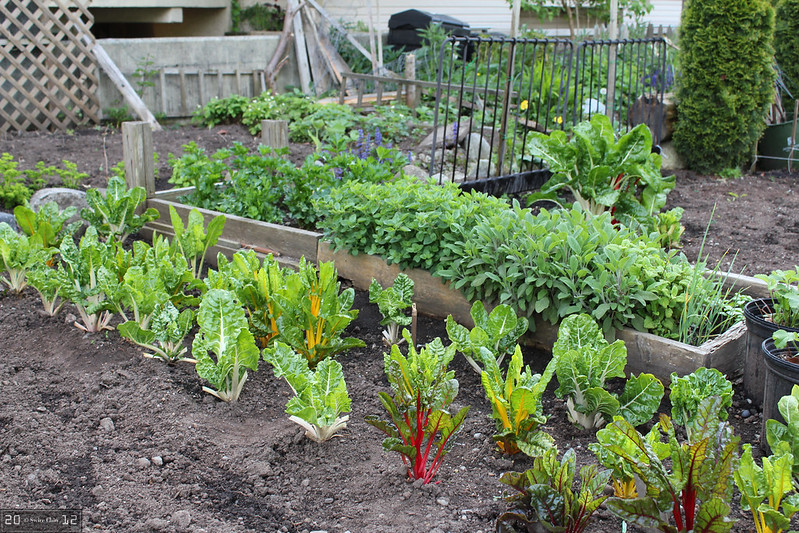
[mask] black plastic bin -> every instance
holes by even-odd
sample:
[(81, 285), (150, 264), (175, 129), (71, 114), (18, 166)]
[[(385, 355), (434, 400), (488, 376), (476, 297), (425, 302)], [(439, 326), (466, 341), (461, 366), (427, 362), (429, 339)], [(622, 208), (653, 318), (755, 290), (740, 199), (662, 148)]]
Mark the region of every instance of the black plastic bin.
[(390, 15), (387, 41), (388, 44), (403, 47), (408, 50), (418, 49), (423, 45), (422, 38), (418, 30), (422, 30), (433, 24), (440, 24), (444, 30), (457, 37), (467, 37), (471, 34), (469, 24), (444, 14), (435, 14), (415, 9), (411, 9)]

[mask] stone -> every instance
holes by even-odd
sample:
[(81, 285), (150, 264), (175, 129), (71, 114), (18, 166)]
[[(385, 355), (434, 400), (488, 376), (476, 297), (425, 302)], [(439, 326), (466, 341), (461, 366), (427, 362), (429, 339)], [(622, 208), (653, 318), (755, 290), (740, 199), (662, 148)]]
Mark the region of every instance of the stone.
[(673, 147), (673, 143), (670, 141), (661, 144), (661, 152), (662, 160), (661, 169), (662, 171), (673, 170), (681, 170), (687, 168), (685, 163)]
[(475, 163), (471, 163), (467, 175), (468, 178), (484, 178), (491, 177), (494, 169), (492, 168), (488, 159), (481, 159)]
[(741, 417), (746, 418), (748, 418), (750, 415), (751, 417), (751, 412), (747, 409), (746, 409), (741, 412)]
[(192, 519), (189, 511), (185, 510), (179, 510), (172, 514), (172, 520), (178, 528), (186, 530), (190, 524)]
[(469, 123), (463, 123), (452, 123), (445, 126), (439, 126), (435, 132), (432, 132), (424, 139), (420, 142), (415, 151), (418, 152), (429, 151), (433, 146), (433, 138), (435, 133), (435, 143), (437, 146), (446, 145), (446, 147), (451, 147), (463, 141), (469, 131)]
[(19, 227), (17, 226), (15, 217), (10, 213), (0, 212), (0, 223), (5, 223), (9, 225), (13, 229), (16, 231), (19, 231)]
[(156, 466), (163, 466), (164, 462), (163, 458), (160, 456), (154, 456), (151, 458), (151, 462)]
[(157, 531), (161, 531), (169, 527), (169, 523), (167, 520), (156, 518), (151, 518), (146, 521), (144, 525), (146, 529)]
[(109, 417), (105, 417), (100, 420), (99, 425), (100, 429), (106, 432), (112, 432), (116, 429), (113, 420)]
[(151, 464), (150, 460), (146, 458), (138, 458), (135, 462), (136, 466), (142, 469), (147, 468), (152, 465)]
[(66, 208), (72, 206), (77, 207), (77, 213), (65, 223), (68, 224), (81, 219), (79, 211), (83, 208), (88, 208), (85, 191), (61, 187), (40, 189), (33, 194), (30, 200), (30, 208), (37, 212), (43, 204), (50, 202), (55, 202), (62, 211)]
[(449, 505), (449, 500), (445, 497), (440, 497), (436, 499), (436, 502), (438, 505), (445, 506), (445, 507)]
[(404, 166), (402, 171), (405, 176), (410, 177), (416, 178), (420, 181), (426, 182), (429, 178), (429, 173), (425, 170), (418, 166), (409, 164)]
[(477, 133), (471, 133), (466, 139), (463, 144), (464, 147), (467, 151), (467, 157), (469, 161), (475, 161), (479, 160), (481, 161), (488, 158), (491, 152), (491, 147), (488, 141), (485, 140), (483, 136)]

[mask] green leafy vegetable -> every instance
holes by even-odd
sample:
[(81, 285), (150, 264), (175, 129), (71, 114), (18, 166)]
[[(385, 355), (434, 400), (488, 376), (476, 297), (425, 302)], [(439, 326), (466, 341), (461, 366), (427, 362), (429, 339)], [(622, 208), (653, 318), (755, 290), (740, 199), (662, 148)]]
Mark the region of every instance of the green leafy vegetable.
[[(450, 439), (459, 429), (469, 409), (463, 406), (453, 417), (449, 412), (449, 407), (458, 393), (458, 383), (454, 376), (454, 371), (447, 371), (447, 366), (454, 356), (455, 350), (453, 346), (445, 348), (438, 337), (417, 352), (406, 329), (402, 331), (409, 349), (408, 357), (403, 356), (397, 345), (392, 345), (390, 354), (384, 354), (384, 363), (386, 375), (394, 393), (394, 398), (384, 392), (378, 392), (381, 402), (389, 414), (390, 422), (373, 415), (366, 416), (364, 420), (387, 435), (383, 442), (383, 449), (400, 453), (411, 480), (422, 479), (424, 483), (430, 483), (439, 469), (444, 456), (448, 453), (447, 445)], [(435, 453), (431, 461), (429, 456), (431, 452)]]
[(619, 414), (635, 426), (650, 420), (659, 406), (664, 390), (662, 383), (652, 375), (643, 373), (628, 380), (620, 398), (606, 390), (606, 380), (616, 377), (625, 377), (624, 368), (628, 359), (624, 341), (618, 340), (611, 344), (606, 341), (598, 325), (588, 314), (567, 316), (562, 322), (558, 332), (558, 338), (553, 348), (553, 355), (559, 387), (554, 393), (560, 398), (566, 397), (569, 420), (587, 429), (602, 427), (607, 419)]
[(171, 222), (174, 233), (172, 245), (189, 263), (194, 277), (199, 278), (201, 274), (206, 254), (209, 248), (215, 245), (223, 232), (226, 219), (223, 215), (216, 216), (209, 223), (207, 229), (205, 228), (202, 214), (194, 208), (189, 212), (187, 224), (185, 226), (175, 208), (170, 204), (169, 209)]
[(483, 356), (493, 358), (499, 366), (505, 356), (513, 352), (516, 342), (528, 329), (528, 321), (525, 317), (519, 318), (510, 306), (502, 304), (495, 307), (489, 315), (486, 311), (482, 302), (478, 300), (472, 306), (470, 313), (475, 325), (471, 331), (454, 321), (451, 315), (447, 316), (446, 328), (450, 341), (455, 345), (458, 352), (462, 353), (472, 367), (479, 373), (487, 366)]
[[(766, 421), (766, 434), (768, 445), (775, 454), (779, 449), (784, 449), (793, 454), (794, 458), (799, 457), (799, 386), (794, 385), (790, 395), (783, 396), (778, 402), (778, 409), (783, 418), (786, 423), (784, 424), (779, 421), (774, 419), (770, 419)], [(799, 459), (793, 465), (793, 474), (799, 485)]]
[(528, 365), (522, 371), (523, 357), (518, 344), (509, 363), (504, 381), (497, 361), (492, 357), (486, 357), (485, 369), (481, 374), (481, 381), (487, 397), (492, 404), (492, 415), (497, 425), (497, 433), (493, 436), (500, 450), (508, 454), (514, 454), (521, 451), (530, 456), (540, 456), (546, 450), (554, 446), (554, 440), (539, 427), (546, 423), (548, 417), (543, 414), (541, 398), (554, 372), (554, 361), (550, 361), (542, 375), (532, 373)]
[(385, 342), (389, 345), (399, 344), (405, 339), (401, 339), (399, 328), (411, 324), (413, 318), (405, 314), (405, 310), (413, 306), (413, 292), (414, 284), (413, 280), (403, 273), (399, 273), (391, 287), (382, 288), (375, 278), (372, 281), (369, 288), (369, 303), (376, 303), (383, 318), (380, 323), (384, 328), (383, 335)]
[(0, 281), (16, 294), (20, 294), (27, 286), (27, 274), (35, 268), (49, 261), (55, 252), (54, 248), (44, 248), (39, 239), (33, 238), (18, 234), (7, 223), (0, 223), (0, 274), (6, 272), (7, 276), (0, 275)]
[(276, 342), (273, 347), (266, 349), (263, 353), (264, 360), (272, 365), (276, 377), (285, 379), (291, 388), (294, 395), (289, 401), (286, 408), (291, 420), (305, 429), (308, 438), (321, 443), (333, 437), (337, 432), (346, 427), (349, 416), (339, 416), (351, 410), (350, 400), (348, 395), (341, 364), (335, 360), (327, 359), (320, 362), (314, 372), (309, 368), (307, 360), (284, 343)]
[(187, 349), (184, 345), (184, 339), (194, 325), (194, 312), (190, 309), (185, 309), (181, 312), (168, 300), (164, 303), (158, 303), (155, 307), (148, 329), (144, 329), (135, 321), (129, 321), (119, 325), (117, 329), (122, 337), (152, 351), (152, 355), (145, 353), (145, 357), (158, 358), (170, 364), (181, 361), (195, 363), (197, 361), (185, 356)]
[[(238, 400), (247, 378), (247, 370), (256, 371), (260, 353), (248, 328), (248, 324), (244, 311), (234, 293), (221, 289), (211, 289), (204, 295), (197, 314), (199, 330), (193, 342), (192, 353), (197, 361), (196, 370), (199, 376), (209, 382), (213, 388), (203, 386), (203, 390), (227, 402), (234, 402)], [(213, 359), (208, 353), (214, 354)]]
[(670, 399), (672, 406), (671, 416), (678, 425), (686, 425), (696, 416), (699, 406), (703, 399), (712, 396), (718, 396), (720, 400), (719, 412), (717, 414), (722, 420), (726, 420), (728, 415), (726, 409), (731, 406), (733, 393), (731, 382), (717, 369), (701, 367), (692, 373), (679, 378), (675, 372), (670, 375), (671, 385)]
[(790, 453), (769, 457), (762, 457), (762, 468), (756, 465), (752, 456), (752, 445), (746, 442), (743, 446), (743, 453), (739, 465), (734, 474), (736, 484), (741, 494), (741, 509), (752, 511), (757, 533), (780, 533), (790, 527), (790, 519), (799, 509), (799, 496), (794, 489), (791, 472), (795, 457)]
[(135, 187), (128, 190), (125, 181), (120, 177), (114, 176), (109, 179), (105, 195), (98, 190), (93, 188), (88, 190), (86, 196), (88, 207), (81, 210), (81, 217), (97, 228), (98, 233), (109, 239), (118, 240), (122, 243), (131, 234), (136, 232), (147, 223), (158, 218), (159, 214), (154, 208), (149, 208), (140, 215), (136, 214), (136, 210), (146, 199), (146, 190), (142, 187)]
[(551, 446), (545, 453), (534, 458), (532, 467), (524, 472), (507, 472), (500, 477), (500, 482), (515, 488), (519, 493), (506, 498), (515, 505), (512, 510), (501, 515), (497, 520), (498, 531), (502, 530), (499, 525), (521, 524), (531, 528), (537, 523), (543, 525), (547, 530), (568, 533), (578, 533), (586, 531), (592, 515), (607, 498), (603, 493), (611, 472), (607, 470), (599, 471), (596, 465), (586, 465), (580, 468), (577, 492), (575, 493), (576, 455), (573, 449), (566, 450), (561, 461), (557, 460), (558, 450)]
[(64, 237), (71, 236), (80, 225), (80, 221), (64, 226), (65, 222), (77, 213), (77, 208), (73, 206), (67, 207), (64, 211), (60, 211), (56, 202), (47, 202), (41, 206), (38, 211), (34, 211), (27, 206), (22, 205), (15, 207), (14, 214), (17, 224), (28, 237), (38, 239), (44, 248), (59, 247)]

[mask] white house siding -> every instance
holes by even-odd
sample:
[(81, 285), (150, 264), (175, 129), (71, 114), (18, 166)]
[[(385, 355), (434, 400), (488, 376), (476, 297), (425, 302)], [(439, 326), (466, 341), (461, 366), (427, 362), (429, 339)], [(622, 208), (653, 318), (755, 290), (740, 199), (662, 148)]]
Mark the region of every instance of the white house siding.
[(448, 15), (469, 24), (472, 29), (483, 29), (508, 33), (511, 26), (511, 15), (510, 4), (505, 0), (444, 0), (430, 1), (388, 0), (326, 0), (322, 4), (335, 20), (341, 19), (352, 22), (360, 21), (368, 25), (370, 20), (370, 4), (373, 18), (376, 28), (382, 32), (388, 32), (388, 20), (391, 15), (408, 9), (417, 9), (433, 13)]
[(646, 18), (649, 23), (657, 27), (661, 25), (675, 27), (679, 26), (683, 0), (651, 0), (653, 9)]

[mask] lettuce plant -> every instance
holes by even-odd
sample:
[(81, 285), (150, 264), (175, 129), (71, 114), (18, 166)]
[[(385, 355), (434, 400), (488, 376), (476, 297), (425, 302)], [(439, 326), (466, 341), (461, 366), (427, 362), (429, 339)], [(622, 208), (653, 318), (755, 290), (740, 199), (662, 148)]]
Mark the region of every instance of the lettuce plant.
[(532, 528), (536, 523), (542, 525), (549, 531), (568, 533), (578, 533), (586, 531), (592, 515), (607, 498), (603, 493), (611, 472), (607, 470), (600, 471), (596, 465), (584, 465), (579, 472), (579, 484), (575, 493), (576, 455), (573, 449), (567, 450), (559, 462), (557, 448), (551, 446), (546, 452), (534, 458), (532, 467), (524, 472), (508, 472), (499, 477), (501, 482), (517, 490), (518, 494), (506, 498), (515, 505), (512, 510), (501, 515), (497, 521), (497, 531), (505, 530), (499, 526), (508, 526), (515, 523)]
[(246, 309), (248, 317), (250, 330), (261, 348), (266, 348), (279, 333), (277, 322), (281, 312), (274, 296), (284, 291), (286, 273), (271, 254), (265, 257), (262, 263), (253, 249), (234, 253), (230, 262), (221, 252), (217, 258), (217, 271), (209, 270), (208, 277), (205, 281), (208, 288), (223, 288), (234, 291)]
[(224, 229), (226, 218), (222, 215), (218, 215), (211, 220), (205, 229), (203, 217), (198, 210), (193, 209), (189, 212), (188, 219), (185, 225), (174, 207), (170, 205), (169, 210), (174, 236), (172, 240), (172, 247), (184, 257), (189, 264), (194, 277), (199, 278), (202, 272), (203, 265), (208, 249), (216, 244)]
[(528, 321), (525, 317), (518, 318), (510, 306), (503, 304), (497, 306), (488, 314), (482, 302), (478, 300), (472, 306), (470, 313), (475, 325), (471, 331), (465, 327), (455, 322), (451, 315), (447, 316), (446, 329), (450, 340), (455, 346), (457, 351), (462, 353), (472, 367), (476, 372), (481, 373), (487, 367), (486, 358), (491, 358), (500, 366), (506, 355), (513, 353), (517, 340), (528, 330)]
[[(675, 428), (667, 415), (661, 415), (658, 427), (667, 439), (671, 469), (667, 468), (668, 464), (637, 430), (628, 422), (618, 415), (607, 427), (597, 431), (597, 439), (604, 452), (615, 455), (646, 485), (646, 495), (631, 499), (610, 497), (605, 504), (615, 514), (624, 520), (639, 527), (656, 529), (665, 533), (720, 533), (730, 531), (734, 522), (729, 517), (733, 486), (733, 473), (738, 467), (738, 437), (732, 436), (732, 429), (718, 418), (721, 402), (720, 397), (712, 396), (702, 400), (695, 417), (687, 422), (688, 440), (682, 443), (678, 441)], [(671, 520), (661, 514), (666, 512), (671, 515)]]
[(0, 272), (7, 275), (0, 275), (0, 281), (16, 294), (20, 294), (28, 285), (27, 274), (36, 267), (45, 263), (52, 257), (55, 252), (54, 248), (45, 248), (38, 239), (16, 233), (7, 223), (0, 223)]
[(454, 356), (454, 346), (444, 347), (441, 340), (437, 338), (417, 352), (406, 329), (402, 331), (408, 346), (408, 357), (402, 355), (397, 345), (392, 345), (390, 354), (384, 354), (385, 373), (394, 393), (393, 397), (383, 391), (378, 393), (380, 400), (390, 417), (390, 422), (373, 415), (366, 416), (364, 420), (386, 434), (383, 444), (385, 450), (399, 453), (408, 469), (409, 479), (421, 479), (425, 484), (430, 483), (438, 471), (444, 457), (448, 452), (448, 444), (451, 438), (459, 429), (469, 409), (463, 406), (454, 416), (449, 411), (449, 407), (457, 395), (459, 386), (453, 371), (448, 371), (447, 366)]
[(521, 451), (530, 456), (537, 456), (555, 445), (552, 438), (539, 428), (546, 423), (548, 417), (543, 413), (541, 398), (554, 372), (554, 362), (550, 361), (542, 375), (532, 373), (528, 365), (522, 371), (523, 359), (522, 353), (518, 344), (508, 366), (504, 381), (497, 360), (487, 354), (485, 358), (485, 369), (481, 374), (481, 381), (487, 397), (492, 404), (492, 415), (497, 425), (497, 433), (494, 438), (500, 450), (508, 454), (514, 454)]
[(690, 426), (689, 422), (697, 415), (699, 406), (704, 398), (716, 395), (720, 400), (719, 409), (717, 416), (722, 420), (726, 420), (728, 416), (726, 409), (732, 405), (733, 388), (731, 383), (718, 369), (701, 367), (692, 373), (679, 378), (676, 373), (672, 373), (670, 377), (671, 382), (670, 401), (672, 405), (671, 416), (676, 424)]
[(369, 288), (369, 303), (376, 303), (383, 318), (380, 323), (384, 328), (383, 333), (384, 341), (389, 345), (399, 344), (404, 340), (400, 334), (400, 326), (409, 326), (412, 322), (412, 317), (405, 314), (405, 310), (413, 306), (413, 292), (414, 284), (413, 280), (403, 273), (399, 273), (395, 279), (392, 286), (383, 289), (375, 278), (372, 281)]
[(213, 388), (204, 386), (203, 390), (226, 402), (237, 402), (247, 378), (247, 370), (256, 371), (260, 352), (248, 327), (248, 323), (243, 309), (233, 293), (222, 289), (212, 289), (205, 294), (197, 312), (197, 319), (199, 330), (193, 341), (192, 352), (197, 362), (196, 369), (199, 376), (209, 382)]
[(553, 348), (553, 356), (559, 386), (555, 393), (559, 398), (566, 397), (569, 420), (587, 429), (602, 427), (606, 420), (617, 414), (623, 417), (634, 426), (642, 424), (652, 418), (660, 403), (664, 390), (662, 383), (651, 374), (642, 373), (638, 376), (633, 376), (626, 382), (624, 390), (619, 398), (606, 390), (606, 380), (616, 377), (625, 377), (624, 370), (627, 358), (626, 348), (623, 341), (617, 340), (611, 344), (606, 341), (600, 328), (588, 314), (570, 315), (562, 321), (558, 334), (558, 338)]
[(331, 438), (339, 431), (345, 428), (350, 416), (340, 414), (351, 411), (351, 403), (348, 395), (341, 364), (335, 360), (327, 359), (320, 362), (314, 371), (309, 368), (307, 360), (285, 344), (278, 341), (274, 345), (263, 352), (263, 359), (272, 365), (276, 378), (285, 378), (294, 395), (287, 404), (286, 411), (290, 416), (290, 420), (304, 428), (306, 436), (316, 442), (321, 443)]
[(557, 130), (548, 135), (536, 132), (530, 132), (527, 149), (533, 156), (541, 158), (549, 167), (553, 175), (540, 191), (545, 194), (566, 188), (587, 213), (597, 215), (611, 210), (616, 218), (629, 217), (651, 227), (653, 223), (652, 216), (665, 205), (667, 195), (674, 187), (675, 180), (673, 176), (665, 178), (660, 174), (661, 156), (652, 152), (652, 138), (648, 127), (644, 123), (637, 126), (617, 140), (609, 117), (596, 113), (590, 120), (577, 124), (573, 130), (573, 137), (569, 139), (566, 132)]
[(312, 368), (323, 359), (353, 348), (366, 346), (362, 340), (350, 337), (341, 338), (344, 330), (358, 316), (358, 310), (353, 310), (354, 292), (352, 288), (340, 291), (340, 283), (333, 262), (321, 262), (318, 268), (301, 257), (298, 272), (290, 273), (285, 279), (285, 288), (274, 297), (280, 308), (280, 315), (277, 320), (280, 339), (305, 357)]
[(151, 351), (153, 353), (144, 353), (145, 357), (154, 358), (159, 358), (170, 364), (181, 361), (195, 363), (197, 361), (185, 356), (187, 349), (184, 344), (184, 340), (194, 325), (194, 312), (190, 309), (185, 309), (181, 312), (168, 300), (164, 303), (157, 303), (148, 326), (144, 328), (136, 321), (128, 321), (118, 326), (117, 328), (121, 336)]
[(96, 228), (99, 234), (108, 239), (113, 239), (122, 242), (131, 234), (136, 232), (147, 223), (158, 218), (159, 214), (154, 208), (148, 208), (141, 214), (136, 213), (137, 208), (146, 200), (146, 190), (142, 187), (135, 187), (128, 190), (124, 179), (118, 176), (114, 176), (109, 179), (105, 195), (93, 188), (87, 190), (86, 199), (88, 207), (81, 210), (81, 217)]
[(62, 288), (64, 297), (75, 304), (82, 323), (75, 322), (76, 327), (87, 332), (98, 332), (104, 329), (112, 329), (109, 324), (113, 316), (111, 310), (115, 307), (103, 288), (102, 279), (114, 279), (119, 275), (114, 272), (114, 262), (118, 244), (116, 242), (106, 243), (99, 241), (97, 229), (90, 225), (77, 247), (72, 239), (67, 238), (62, 241), (60, 248), (62, 267), (56, 270), (54, 274)]
[(762, 458), (762, 467), (757, 466), (753, 459), (751, 443), (743, 444), (743, 453), (739, 465), (734, 474), (736, 484), (741, 494), (741, 508), (752, 512), (756, 533), (780, 533), (790, 527), (790, 519), (799, 509), (799, 495), (795, 491), (792, 481), (792, 467), (794, 463), (794, 456), (790, 453)]
[[(786, 423), (784, 424), (774, 419), (766, 420), (766, 437), (769, 446), (774, 453), (781, 449), (791, 452), (795, 458), (799, 457), (799, 386), (794, 385), (790, 395), (783, 396), (778, 402), (778, 409)], [(793, 465), (793, 475), (799, 487), (799, 459)]]
[(22, 205), (15, 207), (14, 212), (15, 219), (20, 229), (29, 237), (38, 239), (44, 248), (59, 247), (64, 237), (73, 235), (81, 223), (77, 221), (65, 226), (66, 221), (77, 213), (77, 208), (71, 205), (61, 212), (55, 202), (47, 202), (41, 206), (38, 211), (33, 211), (30, 207)]

